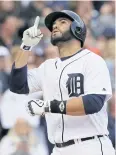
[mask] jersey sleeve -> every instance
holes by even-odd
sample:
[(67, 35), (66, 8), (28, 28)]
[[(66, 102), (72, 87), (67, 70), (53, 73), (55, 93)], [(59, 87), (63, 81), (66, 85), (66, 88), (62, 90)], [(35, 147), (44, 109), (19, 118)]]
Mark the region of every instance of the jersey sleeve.
[(44, 63), (42, 64), (37, 68), (32, 69), (28, 71), (27, 78), (28, 76), (28, 81), (29, 93), (31, 93), (42, 90), (42, 80), (44, 68)]
[(106, 95), (106, 100), (109, 100), (112, 94), (112, 92), (110, 78), (109, 72), (105, 62), (102, 58), (98, 56), (93, 54), (92, 56), (89, 56), (89, 58), (87, 62), (86, 66), (84, 78), (85, 78), (84, 83), (84, 94), (101, 94)]

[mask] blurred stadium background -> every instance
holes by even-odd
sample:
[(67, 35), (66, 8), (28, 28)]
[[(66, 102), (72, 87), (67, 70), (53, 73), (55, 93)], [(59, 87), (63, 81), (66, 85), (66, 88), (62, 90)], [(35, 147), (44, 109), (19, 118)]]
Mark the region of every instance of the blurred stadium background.
[(47, 59), (52, 58), (58, 56), (57, 48), (52, 46), (50, 42), (50, 33), (46, 28), (44, 24), (44, 19), (46, 15), (53, 11), (57, 11), (65, 9), (69, 9), (76, 12), (82, 17), (88, 28), (86, 41), (85, 42), (84, 48), (87, 48), (104, 58), (108, 67), (110, 74), (111, 78), (113, 95), (111, 99), (108, 104), (108, 113), (109, 117), (108, 128), (110, 133), (110, 137), (114, 147), (115, 143), (115, 100), (116, 95), (115, 88), (115, 43), (116, 45), (115, 36), (115, 1), (42, 1), (30, 1), (32, 0), (25, 1), (0, 1), (0, 155), (50, 155), (53, 145), (49, 143), (47, 138), (46, 123), (44, 117), (32, 117), (27, 114), (25, 110), (24, 103), (25, 100), (30, 97), (42, 98), (42, 94), (41, 92), (27, 96), (14, 94), (9, 91), (9, 75), (11, 70), (11, 66), (14, 58), (20, 46), (22, 37), (23, 31), (32, 25), (34, 20), (36, 16), (40, 15), (40, 28), (44, 36), (42, 40), (37, 47), (32, 50), (34, 51), (30, 53), (30, 58), (28, 63), (28, 67), (31, 68), (38, 67), (41, 63)]

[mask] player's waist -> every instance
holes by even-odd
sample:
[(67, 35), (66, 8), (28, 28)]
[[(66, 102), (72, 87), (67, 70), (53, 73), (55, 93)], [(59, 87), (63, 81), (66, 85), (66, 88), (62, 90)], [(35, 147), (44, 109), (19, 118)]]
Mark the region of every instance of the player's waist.
[(100, 139), (102, 137), (106, 137), (104, 136), (108, 137), (108, 135), (99, 135), (95, 136), (89, 137), (77, 139), (72, 139), (66, 142), (60, 143), (55, 143), (55, 146), (59, 148), (66, 147), (74, 144), (80, 142), (82, 142), (90, 140), (97, 138)]

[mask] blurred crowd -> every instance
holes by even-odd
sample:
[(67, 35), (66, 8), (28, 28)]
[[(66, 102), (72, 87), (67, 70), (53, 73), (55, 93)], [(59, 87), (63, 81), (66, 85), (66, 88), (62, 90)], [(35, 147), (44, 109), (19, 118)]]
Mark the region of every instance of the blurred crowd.
[(115, 99), (116, 95), (115, 90), (115, 1), (42, 1), (44, 0), (36, 1), (7, 1), (3, 0), (5, 1), (0, 1), (0, 155), (49, 155), (53, 147), (49, 142), (47, 138), (46, 123), (44, 117), (32, 117), (28, 115), (25, 109), (25, 101), (30, 98), (38, 98), (42, 99), (42, 92), (35, 93), (27, 96), (15, 94), (9, 91), (9, 77), (13, 61), (20, 47), (23, 31), (29, 27), (32, 26), (36, 16), (40, 16), (40, 28), (44, 36), (39, 45), (34, 48), (30, 54), (28, 65), (28, 69), (38, 67), (41, 63), (47, 59), (56, 57), (58, 56), (58, 52), (57, 48), (51, 45), (50, 40), (50, 33), (47, 29), (44, 24), (44, 19), (49, 13), (53, 11), (57, 11), (65, 9), (69, 9), (75, 12), (81, 16), (85, 23), (87, 27), (87, 36), (84, 47), (99, 55), (105, 59), (107, 66), (109, 70), (111, 79), (113, 96), (112, 97), (108, 104), (108, 113), (109, 117), (108, 128), (113, 145), (115, 145)]

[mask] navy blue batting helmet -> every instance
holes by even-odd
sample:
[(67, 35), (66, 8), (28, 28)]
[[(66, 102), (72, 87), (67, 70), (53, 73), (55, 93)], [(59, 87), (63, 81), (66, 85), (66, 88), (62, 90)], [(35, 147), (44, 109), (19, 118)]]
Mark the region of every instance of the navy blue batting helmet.
[(75, 38), (81, 41), (81, 46), (82, 48), (86, 37), (86, 27), (83, 21), (80, 17), (80, 16), (75, 13), (75, 12), (68, 10), (62, 10), (64, 11), (53, 12), (46, 16), (45, 20), (45, 24), (47, 28), (51, 31), (52, 31), (52, 28), (53, 22), (57, 19), (61, 17), (65, 17), (71, 20), (72, 21), (71, 28), (71, 32)]

